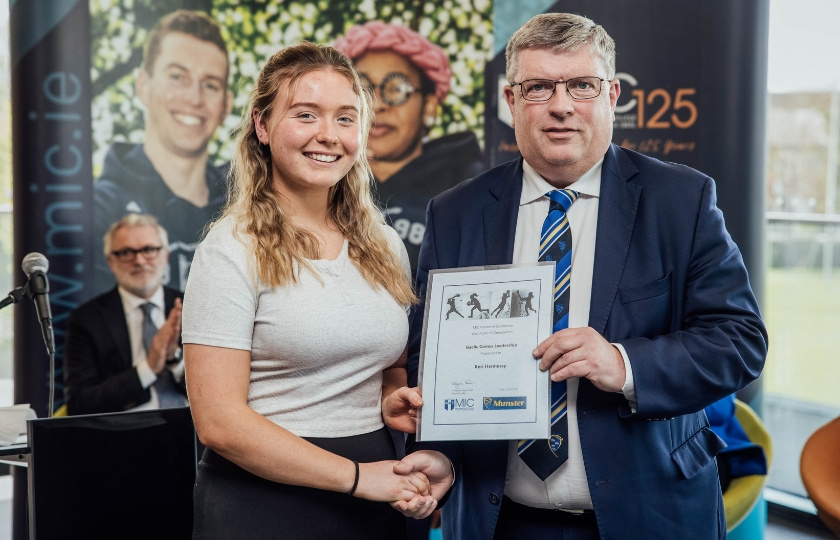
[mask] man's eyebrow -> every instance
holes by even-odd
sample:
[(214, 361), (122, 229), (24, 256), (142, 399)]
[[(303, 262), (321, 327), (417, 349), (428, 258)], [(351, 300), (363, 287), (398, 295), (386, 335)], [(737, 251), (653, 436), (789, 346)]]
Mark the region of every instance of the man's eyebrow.
[[(169, 69), (176, 69), (189, 72), (189, 68), (184, 65), (174, 61), (167, 64), (163, 67), (164, 70)], [(211, 78), (219, 81), (224, 83), (224, 77), (212, 74), (206, 74), (203, 79)]]

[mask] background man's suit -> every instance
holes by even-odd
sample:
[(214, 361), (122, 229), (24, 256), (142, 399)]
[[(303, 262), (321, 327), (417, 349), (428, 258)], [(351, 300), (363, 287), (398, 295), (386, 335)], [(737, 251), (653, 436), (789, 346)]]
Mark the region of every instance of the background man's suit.
[[(602, 538), (725, 538), (725, 520), (714, 457), (724, 445), (710, 430), (702, 408), (743, 387), (760, 373), (766, 353), (767, 338), (740, 254), (725, 229), (711, 178), (689, 168), (666, 163), (611, 145), (603, 162), (589, 324), (610, 342), (623, 344), (631, 361), (638, 409), (634, 415), (622, 394), (602, 392), (586, 379), (580, 379), (577, 407), (580, 437), (591, 497)], [(436, 197), (430, 202), (417, 277), (419, 296), (423, 299), (430, 269), (511, 263), (522, 184), (522, 159), (497, 167)], [(508, 441), (483, 441), (434, 445), (454, 462), (457, 480), (442, 511), (445, 538), (491, 539), (504, 492)], [(412, 318), (409, 348), (409, 386), (416, 384), (423, 311), (422, 304)]]
[[(143, 388), (133, 363), (128, 328), (120, 295), (116, 287), (110, 291), (96, 297), (73, 311), (68, 319), (64, 355), (65, 397), (70, 415), (124, 411), (147, 402), (151, 397), (150, 388)], [(182, 298), (182, 292), (164, 287), (165, 315), (169, 314), (176, 298)]]

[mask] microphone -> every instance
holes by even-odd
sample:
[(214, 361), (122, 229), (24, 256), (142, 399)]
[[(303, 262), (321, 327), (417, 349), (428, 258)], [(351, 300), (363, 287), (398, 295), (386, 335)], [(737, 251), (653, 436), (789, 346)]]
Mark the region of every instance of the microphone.
[(55, 352), (53, 325), (48, 295), (49, 291), (49, 284), (46, 273), (50, 264), (45, 256), (36, 251), (25, 256), (22, 262), (22, 269), (29, 279), (26, 288), (35, 305), (37, 315), (41, 323), (42, 334), (47, 349), (50, 354)]

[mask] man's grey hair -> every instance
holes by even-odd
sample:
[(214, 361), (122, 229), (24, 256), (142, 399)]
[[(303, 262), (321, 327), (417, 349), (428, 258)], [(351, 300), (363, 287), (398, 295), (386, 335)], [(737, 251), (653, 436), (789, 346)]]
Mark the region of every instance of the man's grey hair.
[(615, 43), (603, 27), (582, 16), (566, 13), (546, 13), (535, 16), (519, 28), (510, 39), (506, 47), (506, 77), (509, 83), (520, 82), (514, 80), (517, 70), (519, 53), (526, 49), (545, 49), (555, 52), (574, 52), (582, 46), (589, 46), (593, 55), (601, 61), (608, 73), (590, 73), (574, 75), (594, 75), (608, 79), (615, 78)]
[(162, 246), (165, 250), (169, 250), (168, 234), (153, 215), (130, 213), (111, 225), (108, 230), (103, 239), (104, 251), (106, 258), (110, 256), (113, 237), (117, 230), (124, 228), (147, 226), (155, 227), (157, 231)]

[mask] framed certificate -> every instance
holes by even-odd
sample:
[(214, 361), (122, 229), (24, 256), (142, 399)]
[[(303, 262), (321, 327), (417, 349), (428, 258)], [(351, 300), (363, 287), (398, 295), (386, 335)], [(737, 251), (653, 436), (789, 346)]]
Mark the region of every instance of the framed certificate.
[(553, 302), (554, 262), (545, 262), (532, 265), (507, 265), (430, 271), (426, 297), (419, 370), (419, 381), (425, 403), (418, 414), (417, 441), (510, 439), (547, 439), (550, 435), (550, 381), (548, 372), (540, 371), (532, 350), (551, 334)]

